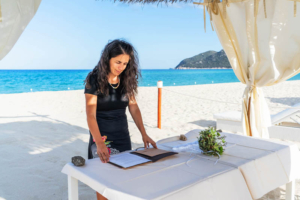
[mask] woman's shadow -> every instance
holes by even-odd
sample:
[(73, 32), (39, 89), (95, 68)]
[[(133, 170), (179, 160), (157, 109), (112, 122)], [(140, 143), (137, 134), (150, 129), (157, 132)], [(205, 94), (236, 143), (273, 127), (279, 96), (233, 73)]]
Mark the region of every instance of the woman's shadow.
[[(87, 153), (89, 134), (87, 129), (77, 126), (71, 125), (67, 123), (54, 121), (41, 121), (33, 120), (31, 121), (23, 121), (4, 123), (0, 124), (0, 150), (1, 154), (0, 163), (1, 169), (0, 192), (0, 197), (6, 199), (67, 199), (68, 194), (67, 181), (67, 175), (60, 173), (64, 165), (70, 162), (73, 156), (81, 156), (87, 160)], [(84, 195), (84, 199), (90, 199), (95, 197), (94, 192), (87, 186), (80, 184), (80, 196)]]

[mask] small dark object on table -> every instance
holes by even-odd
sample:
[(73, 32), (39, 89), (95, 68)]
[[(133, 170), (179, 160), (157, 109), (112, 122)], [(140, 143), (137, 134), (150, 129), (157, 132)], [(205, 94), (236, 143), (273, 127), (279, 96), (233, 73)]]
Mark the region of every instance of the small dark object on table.
[(81, 166), (85, 165), (85, 159), (83, 157), (79, 156), (75, 156), (73, 157), (72, 158), (72, 163), (76, 166)]
[(179, 138), (180, 140), (185, 141), (187, 140), (187, 137), (185, 135), (181, 134)]

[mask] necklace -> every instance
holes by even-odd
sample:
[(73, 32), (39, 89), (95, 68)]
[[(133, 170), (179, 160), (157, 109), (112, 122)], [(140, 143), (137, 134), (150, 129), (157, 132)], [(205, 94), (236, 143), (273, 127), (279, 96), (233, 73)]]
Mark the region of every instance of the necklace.
[(118, 76), (119, 83), (118, 81), (118, 85), (114, 87), (115, 86), (111, 86), (113, 85), (108, 81), (110, 85), (113, 89), (117, 89), (118, 88), (120, 84), (120, 80)]

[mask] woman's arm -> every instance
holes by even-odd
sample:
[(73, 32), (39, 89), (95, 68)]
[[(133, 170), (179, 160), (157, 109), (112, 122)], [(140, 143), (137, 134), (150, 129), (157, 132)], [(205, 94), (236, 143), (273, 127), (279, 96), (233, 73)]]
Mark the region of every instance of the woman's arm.
[(97, 100), (97, 96), (95, 95), (85, 93), (86, 103), (86, 109), (87, 121), (89, 129), (92, 135), (97, 147), (97, 153), (99, 156), (101, 160), (101, 161), (105, 163), (109, 161), (109, 153), (107, 148), (105, 144), (102, 139), (97, 122), (96, 117)]
[(144, 127), (140, 110), (134, 96), (129, 99), (129, 107), (128, 105), (129, 111), (133, 119), (141, 134), (143, 139), (144, 145), (145, 148), (149, 147), (149, 143), (155, 148), (157, 148), (156, 143), (147, 135)]

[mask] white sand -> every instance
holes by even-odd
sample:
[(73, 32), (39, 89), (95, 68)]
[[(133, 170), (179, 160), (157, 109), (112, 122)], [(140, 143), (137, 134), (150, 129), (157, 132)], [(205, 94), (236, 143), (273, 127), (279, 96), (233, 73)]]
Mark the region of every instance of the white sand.
[[(0, 194), (0, 198), (11, 200), (18, 199), (29, 200), (40, 199), (67, 199), (67, 176), (60, 172), (63, 166), (70, 161), (72, 156), (79, 155), (87, 159), (87, 148), (89, 136), (85, 113), (85, 102), (83, 90), (75, 91), (43, 92), (15, 94), (0, 94)], [(231, 83), (227, 84), (220, 84), (189, 86), (163, 87), (162, 116), (162, 130), (157, 129), (157, 87), (141, 87), (137, 98), (147, 132), (155, 141), (175, 135), (183, 134), (190, 130), (210, 126), (215, 126), (214, 113), (230, 110), (241, 110), (241, 103), (243, 91), (245, 86), (240, 83)], [(271, 114), (276, 113), (284, 109), (278, 107), (289, 106), (300, 102), (300, 81), (288, 81), (275, 86), (264, 88), (265, 95), (270, 108)], [(142, 145), (140, 134), (127, 110), (129, 129), (134, 148)], [(94, 191), (80, 182), (79, 193), (79, 199), (96, 199)], [(285, 187), (283, 186), (266, 195), (261, 199), (284, 199)], [(300, 198), (299, 181), (297, 187), (296, 196)], [(232, 103), (221, 103), (210, 100), (222, 101)]]

